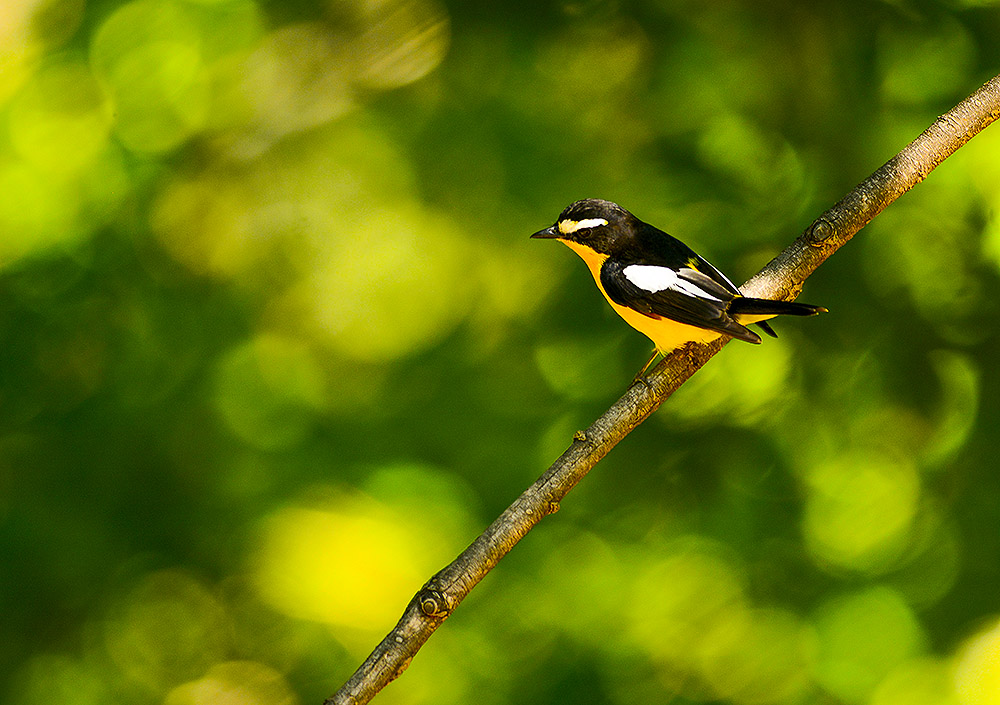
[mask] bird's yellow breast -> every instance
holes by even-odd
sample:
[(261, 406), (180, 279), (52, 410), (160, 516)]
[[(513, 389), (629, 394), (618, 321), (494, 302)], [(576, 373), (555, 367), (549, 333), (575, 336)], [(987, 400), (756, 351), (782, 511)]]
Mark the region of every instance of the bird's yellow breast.
[(690, 341), (709, 342), (721, 336), (718, 332), (681, 323), (665, 318), (647, 316), (630, 308), (618, 304), (609, 298), (601, 282), (601, 269), (608, 256), (578, 243), (560, 238), (559, 240), (581, 257), (588, 267), (599, 290), (618, 315), (635, 329), (648, 337), (660, 352), (665, 353), (675, 349)]

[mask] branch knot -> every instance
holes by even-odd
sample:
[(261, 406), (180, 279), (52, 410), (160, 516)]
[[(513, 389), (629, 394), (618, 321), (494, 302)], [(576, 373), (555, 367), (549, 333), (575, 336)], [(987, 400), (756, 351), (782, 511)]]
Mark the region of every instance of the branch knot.
[(425, 616), (436, 618), (444, 618), (448, 616), (452, 610), (451, 602), (443, 592), (432, 588), (425, 588), (419, 596), (419, 603), (421, 611)]
[(810, 245), (816, 246), (821, 245), (836, 234), (836, 230), (831, 222), (825, 218), (821, 216), (814, 221), (805, 232)]

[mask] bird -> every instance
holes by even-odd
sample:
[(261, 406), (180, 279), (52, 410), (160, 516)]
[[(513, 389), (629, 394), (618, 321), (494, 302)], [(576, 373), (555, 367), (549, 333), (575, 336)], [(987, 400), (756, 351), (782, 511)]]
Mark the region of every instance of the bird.
[(531, 238), (558, 240), (575, 252), (586, 263), (600, 291), (616, 313), (632, 327), (649, 338), (655, 346), (652, 356), (635, 378), (640, 380), (656, 358), (691, 342), (706, 343), (725, 335), (753, 344), (761, 344), (761, 336), (746, 326), (754, 324), (770, 337), (778, 337), (766, 320), (778, 315), (812, 316), (827, 312), (826, 308), (802, 303), (745, 297), (724, 274), (678, 239), (636, 217), (626, 209), (611, 201), (588, 198), (574, 202), (562, 211), (554, 225), (532, 234)]

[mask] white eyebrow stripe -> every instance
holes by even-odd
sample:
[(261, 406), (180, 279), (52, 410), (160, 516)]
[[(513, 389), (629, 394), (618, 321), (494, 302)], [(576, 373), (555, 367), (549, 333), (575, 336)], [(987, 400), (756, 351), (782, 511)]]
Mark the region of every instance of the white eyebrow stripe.
[(622, 274), (635, 286), (646, 291), (653, 293), (669, 289), (694, 297), (716, 301), (720, 301), (720, 299), (702, 289), (695, 284), (680, 278), (676, 272), (670, 268), (651, 265), (630, 265), (622, 269)]
[(570, 234), (582, 229), (590, 228), (609, 224), (607, 220), (602, 218), (592, 218), (577, 221), (567, 220), (563, 220), (558, 223), (558, 229), (561, 234), (566, 235)]

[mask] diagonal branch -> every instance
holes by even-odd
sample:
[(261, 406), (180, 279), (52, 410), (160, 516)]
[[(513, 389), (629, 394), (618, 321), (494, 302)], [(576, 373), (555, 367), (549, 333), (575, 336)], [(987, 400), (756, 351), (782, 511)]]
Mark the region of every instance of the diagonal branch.
[[(649, 375), (647, 384), (636, 384), (585, 431), (576, 432), (573, 442), (563, 455), (464, 551), (426, 583), (408, 604), (400, 621), (345, 684), (324, 705), (358, 705), (369, 702), (386, 684), (400, 675), (423, 644), (477, 584), (543, 517), (556, 511), (562, 498), (626, 435), (653, 413), (672, 393), (723, 347), (728, 338), (705, 345), (689, 345), (671, 354)], [(919, 137), (818, 218), (798, 238), (741, 288), (746, 295), (763, 298), (792, 299), (799, 293), (805, 280), (815, 269), (893, 201), (926, 177), (934, 168), (1000, 115), (1000, 75), (930, 125)]]

